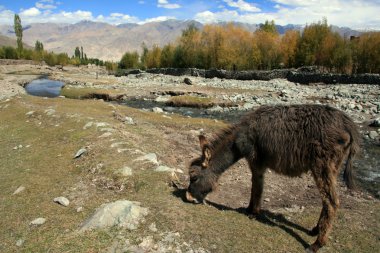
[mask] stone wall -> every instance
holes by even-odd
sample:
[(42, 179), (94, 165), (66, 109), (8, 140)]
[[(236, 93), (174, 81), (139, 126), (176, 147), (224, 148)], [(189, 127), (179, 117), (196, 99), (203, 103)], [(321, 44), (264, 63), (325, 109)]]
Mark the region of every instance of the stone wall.
[(198, 76), (208, 78), (235, 79), (236, 80), (268, 80), (280, 78), (293, 82), (304, 84), (317, 83), (334, 84), (338, 83), (345, 84), (380, 84), (380, 74), (361, 74), (355, 75), (326, 73), (318, 72), (315, 68), (305, 68), (295, 69), (279, 69), (268, 71), (255, 70), (249, 71), (234, 71), (213, 69), (209, 70), (190, 68), (156, 68), (147, 70), (148, 73), (178, 76), (186, 75), (191, 76)]

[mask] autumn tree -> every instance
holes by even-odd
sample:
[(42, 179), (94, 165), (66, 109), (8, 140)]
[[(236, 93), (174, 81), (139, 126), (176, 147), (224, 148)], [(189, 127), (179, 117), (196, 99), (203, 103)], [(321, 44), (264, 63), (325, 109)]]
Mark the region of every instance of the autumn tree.
[(14, 30), (16, 35), (17, 41), (17, 46), (18, 52), (21, 56), (21, 54), (23, 50), (23, 44), (22, 40), (23, 34), (23, 30), (21, 22), (21, 20), (18, 14), (15, 14), (14, 17)]
[(182, 34), (178, 42), (177, 48), (175, 51), (175, 55), (176, 63), (178, 67), (200, 67), (201, 64), (199, 60), (200, 38), (201, 35), (199, 29), (192, 22), (186, 29), (182, 31)]
[(221, 26), (213, 25), (206, 25), (203, 30), (201, 40), (201, 48), (203, 48), (204, 60), (204, 64), (206, 68), (215, 68), (219, 69), (223, 68), (222, 63), (222, 49), (224, 42), (225, 37), (223, 32), (223, 28)]
[(322, 44), (325, 39), (331, 32), (326, 19), (313, 24), (306, 26), (301, 36), (296, 55), (296, 66), (311, 65), (321, 65), (322, 57), (321, 52)]
[(368, 32), (363, 34), (358, 38), (353, 39), (351, 42), (353, 65), (353, 73), (380, 73), (380, 32)]
[(295, 66), (296, 60), (296, 56), (297, 48), (300, 38), (300, 33), (299, 31), (291, 30), (287, 30), (281, 40), (281, 44), (280, 49), (281, 47), (282, 61), (284, 67), (290, 68)]
[(318, 52), (319, 58), (319, 64), (324, 67), (328, 69), (331, 73), (333, 71), (342, 72), (350, 71), (349, 70), (351, 63), (351, 53), (349, 45), (345, 39), (341, 37), (338, 33), (334, 33), (330, 31), (325, 37), (322, 41), (321, 47), (320, 48), (320, 52)]
[(160, 66), (161, 52), (161, 48), (156, 45), (154, 45), (152, 49), (148, 51), (145, 62), (147, 68), (159, 68)]

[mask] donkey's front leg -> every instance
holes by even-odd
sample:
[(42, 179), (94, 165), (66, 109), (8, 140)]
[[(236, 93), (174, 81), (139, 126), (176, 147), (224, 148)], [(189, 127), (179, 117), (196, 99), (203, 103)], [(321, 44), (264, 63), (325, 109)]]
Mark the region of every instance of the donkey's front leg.
[(262, 192), (263, 192), (264, 176), (264, 171), (257, 169), (259, 168), (253, 169), (251, 165), (252, 175), (252, 181), (251, 196), (250, 203), (247, 209), (248, 216), (251, 218), (255, 218), (259, 215), (260, 211)]

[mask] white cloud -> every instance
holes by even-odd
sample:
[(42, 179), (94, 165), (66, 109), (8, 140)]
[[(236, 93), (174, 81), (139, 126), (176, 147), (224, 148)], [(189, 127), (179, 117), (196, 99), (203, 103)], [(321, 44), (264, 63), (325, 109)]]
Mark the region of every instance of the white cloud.
[[(325, 17), (329, 24), (359, 29), (380, 29), (380, 5), (378, 0), (374, 1), (366, 0), (361, 1), (353, 0), (318, 0), (272, 0), (275, 10), (268, 12), (263, 11), (252, 13), (246, 12), (242, 13), (235, 11), (226, 9), (214, 12), (208, 11), (198, 13), (193, 17), (198, 21), (204, 23), (212, 23), (220, 21), (234, 21), (250, 23), (262, 23), (268, 20), (275, 20), (276, 24), (284, 25), (289, 24), (300, 24), (302, 25), (320, 21)], [(226, 3), (232, 0), (224, 0)]]
[(241, 11), (248, 12), (260, 12), (261, 10), (257, 7), (251, 4), (246, 2), (243, 0), (237, 0), (236, 2), (233, 0), (224, 0), (225, 4), (226, 2), (228, 6), (232, 7), (237, 8)]
[(54, 5), (48, 4), (44, 4), (40, 2), (37, 2), (36, 5), (37, 8), (42, 9), (53, 9), (58, 8)]
[(168, 20), (172, 19), (176, 19), (175, 17), (171, 16), (160, 16), (158, 17), (145, 19), (144, 21), (137, 22), (140, 24), (142, 24), (152, 22), (159, 22)]
[(12, 11), (11, 10), (1, 9), (0, 12), (0, 24), (13, 24), (14, 16), (15, 13)]
[(170, 3), (166, 0), (158, 0), (157, 7), (159, 7), (169, 9), (177, 9), (182, 7), (178, 4), (174, 4)]
[(56, 2), (53, 0), (41, 0), (37, 2), (36, 2), (35, 6), (40, 9), (56, 9), (57, 7), (57, 5), (61, 4), (60, 2)]
[(41, 13), (42, 12), (38, 9), (34, 7), (27, 9), (20, 12), (20, 17), (32, 17), (39, 16)]
[(269, 13), (260, 13), (250, 14), (252, 13), (245, 14), (241, 14), (236, 11), (232, 10), (223, 10), (223, 11), (212, 13), (214, 12), (207, 11), (196, 14), (197, 15), (193, 18), (196, 20), (202, 23), (207, 23), (228, 22), (232, 21), (237, 22), (248, 23), (255, 24), (262, 23), (266, 20), (271, 20), (275, 19), (273, 14)]

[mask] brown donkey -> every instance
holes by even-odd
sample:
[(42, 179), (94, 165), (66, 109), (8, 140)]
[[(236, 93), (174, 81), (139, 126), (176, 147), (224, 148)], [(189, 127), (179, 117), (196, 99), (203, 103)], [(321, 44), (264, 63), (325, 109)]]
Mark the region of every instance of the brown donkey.
[(251, 218), (259, 214), (261, 198), (263, 190), (264, 173), (268, 167), (278, 173), (293, 177), (298, 176), (310, 170), (322, 197), (322, 209), (318, 223), (310, 232), (311, 235), (318, 235), (317, 240), (305, 251), (316, 252), (325, 244), (332, 225), (332, 221), (339, 205), (339, 201), (336, 191), (336, 181), (339, 171), (344, 159), (348, 157), (344, 173), (344, 180), (349, 188), (353, 187), (352, 172), (352, 158), (359, 151), (360, 141), (359, 133), (356, 125), (347, 115), (340, 111), (331, 107), (322, 105), (299, 105), (279, 106), (263, 106), (256, 110), (249, 113), (238, 123), (221, 132), (214, 140), (208, 142), (204, 136), (199, 137), (202, 152), (202, 156), (192, 161), (189, 169), (190, 183), (186, 195), (188, 201), (201, 204), (208, 193), (212, 191), (220, 175), (230, 166), (242, 158), (247, 159), (252, 173), (252, 182), (251, 197), (248, 212)]

